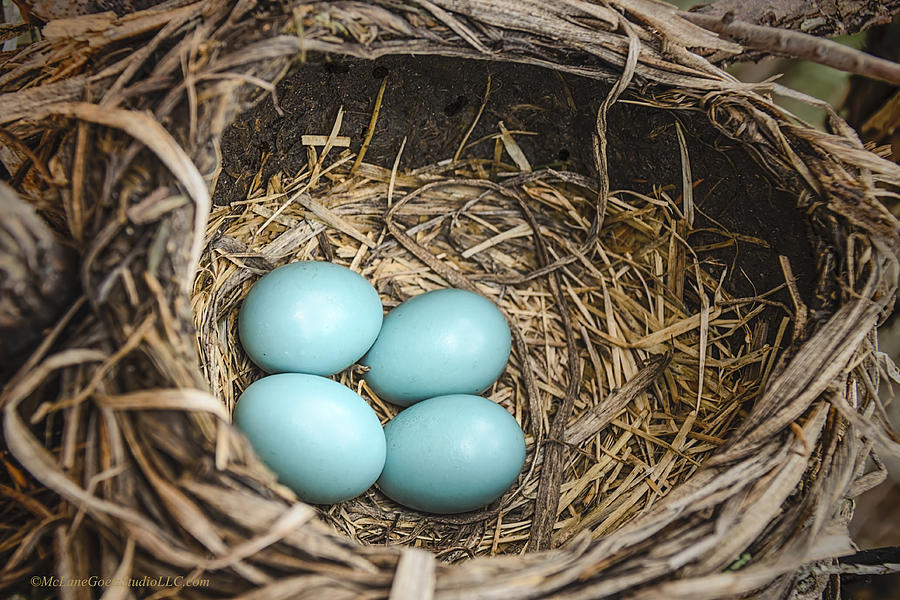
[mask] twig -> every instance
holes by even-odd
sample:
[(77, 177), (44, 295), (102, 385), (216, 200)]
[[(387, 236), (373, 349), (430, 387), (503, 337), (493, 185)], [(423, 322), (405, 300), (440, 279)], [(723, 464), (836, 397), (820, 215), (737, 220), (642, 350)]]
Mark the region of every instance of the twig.
[(672, 358), (672, 352), (662, 355), (656, 355), (647, 360), (644, 366), (620, 388), (614, 391), (606, 400), (584, 415), (565, 432), (565, 443), (578, 447), (604, 428), (626, 408), (640, 393), (644, 391), (663, 373), (670, 363)]
[(714, 0), (713, 2), (692, 8), (691, 12), (720, 18), (726, 14), (731, 13), (735, 20), (753, 24), (801, 31), (822, 37), (838, 34), (851, 34), (867, 30), (875, 26), (889, 23), (900, 11), (900, 0), (885, 0), (878, 2), (871, 2), (867, 0), (793, 0), (789, 2), (773, 2), (769, 0)]
[(793, 273), (788, 257), (783, 255), (779, 255), (779, 260), (791, 298), (795, 308), (795, 317), (793, 339), (795, 343), (804, 337), (808, 319), (809, 312), (807, 306), (802, 300), (796, 278)]
[(752, 49), (760, 50), (773, 55), (800, 58), (847, 72), (900, 85), (900, 64), (876, 57), (833, 41), (794, 31), (756, 25), (733, 19), (733, 15), (727, 14), (721, 18), (712, 16), (681, 11), (678, 15), (693, 23)]
[[(531, 552), (549, 549), (557, 514), (566, 456), (566, 447), (561, 444), (544, 445), (544, 461), (538, 487), (534, 514), (528, 544)], [(552, 271), (548, 274), (552, 291), (561, 314), (566, 341), (568, 381), (563, 400), (552, 419), (547, 441), (562, 440), (565, 434), (565, 428), (574, 407), (574, 401), (581, 387), (582, 373), (582, 361), (578, 354), (568, 303), (562, 289), (560, 271)], [(534, 233), (535, 246), (540, 264), (544, 266), (550, 263), (546, 243), (540, 232), (540, 227), (532, 211), (526, 202), (520, 199), (519, 202), (522, 212)]]
[(490, 96), (491, 84), (491, 76), (488, 75), (486, 86), (482, 102), (470, 126), (464, 135), (453, 157), (453, 161), (459, 160), (461, 154), (465, 147), (468, 140), (478, 123), (484, 111)]

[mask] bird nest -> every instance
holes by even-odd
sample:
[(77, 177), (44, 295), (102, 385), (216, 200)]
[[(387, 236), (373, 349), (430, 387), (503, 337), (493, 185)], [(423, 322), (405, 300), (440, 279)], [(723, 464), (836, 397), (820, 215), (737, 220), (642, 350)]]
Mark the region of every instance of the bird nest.
[[(3, 388), (5, 520), (1, 586), (20, 592), (58, 580), (126, 582), (138, 595), (198, 597), (702, 598), (785, 594), (798, 584), (825, 586), (834, 557), (852, 550), (846, 526), (851, 499), (882, 476), (864, 469), (873, 448), (897, 450), (877, 399), (878, 379), (887, 366), (874, 344), (875, 326), (891, 305), (897, 282), (898, 225), (878, 201), (900, 186), (900, 168), (869, 152), (834, 113), (829, 134), (806, 127), (771, 103), (775, 84), (742, 84), (711, 64), (741, 49), (685, 21), (666, 5), (628, 0), (605, 3), (453, 2), (171, 3), (129, 14), (106, 13), (53, 20), (0, 71), (0, 134), (10, 142), (3, 158), (15, 188), (79, 255), (68, 277), (80, 287), (44, 339)], [(519, 479), (501, 499), (479, 511), (452, 516), (421, 514), (396, 504), (375, 489), (333, 507), (304, 505), (268, 471), (229, 420), (238, 394), (261, 374), (237, 343), (236, 311), (254, 279), (283, 263), (309, 259), (337, 262), (361, 273), (377, 288), (386, 309), (428, 290), (455, 286), (485, 295), (502, 309), (511, 327), (514, 347), (508, 368), (486, 395), (513, 414), (526, 433), (527, 458)], [(367, 389), (359, 367), (335, 376), (367, 399), (384, 422), (398, 412)]]

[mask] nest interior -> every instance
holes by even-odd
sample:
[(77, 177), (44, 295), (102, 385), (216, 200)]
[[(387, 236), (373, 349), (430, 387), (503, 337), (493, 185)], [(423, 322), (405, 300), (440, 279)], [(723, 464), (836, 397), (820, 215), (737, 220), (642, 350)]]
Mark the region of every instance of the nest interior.
[[(277, 105), (267, 99), (238, 116), (222, 138), (222, 167), (212, 199), (217, 205), (247, 198), (252, 182), (267, 182), (274, 173), (296, 173), (309, 159), (301, 138), (311, 132), (330, 133), (338, 110), (343, 107), (341, 134), (350, 137), (350, 150), (357, 152), (365, 139), (380, 84), (387, 78), (378, 117), (365, 157), (367, 162), (391, 169), (404, 138), (403, 169), (417, 169), (455, 156), (465, 136), (465, 156), (492, 157), (500, 120), (512, 131), (523, 131), (515, 139), (534, 168), (564, 169), (596, 178), (597, 167), (592, 148), (598, 106), (610, 89), (594, 80), (527, 65), (443, 58), (390, 56), (373, 61), (330, 55), (324, 58), (314, 56), (278, 84)], [(817, 270), (814, 257), (823, 254), (814, 245), (822, 236), (812, 235), (796, 198), (796, 181), (784, 182), (768, 175), (745, 147), (708, 126), (700, 110), (672, 112), (624, 102), (611, 106), (607, 131), (610, 187), (646, 193), (667, 186), (673, 197), (680, 194), (683, 166), (674, 125), (676, 118), (685, 130), (688, 155), (700, 213), (691, 233), (695, 246), (711, 243), (703, 231), (714, 222), (728, 230), (766, 243), (749, 244), (753, 251), (740, 258), (746, 276), (727, 278), (732, 292), (746, 298), (783, 282), (780, 268), (772, 269), (779, 255), (789, 256), (804, 302), (811, 303)], [(723, 251), (714, 257), (731, 263), (738, 252), (736, 241), (729, 255)], [(469, 131), (479, 111), (484, 113)]]
[[(355, 500), (319, 511), (341, 533), (365, 544), (407, 544), (427, 549), (446, 562), (565, 544), (584, 531), (595, 537), (610, 533), (686, 479), (735, 431), (791, 338), (794, 310), (786, 276), (802, 304), (824, 319), (835, 299), (814, 291), (813, 234), (787, 184), (776, 184), (743, 148), (706, 126), (700, 113), (652, 108), (633, 95), (610, 111), (606, 134), (611, 192), (598, 234), (591, 235), (599, 192), (591, 141), (598, 107), (610, 88), (591, 80), (541, 68), (436, 57), (337, 60), (313, 55), (279, 84), (274, 95), (238, 117), (225, 133), (208, 232), (211, 251), (204, 256), (193, 296), (202, 362), (215, 394), (231, 409), (243, 388), (263, 374), (246, 359), (237, 340), (235, 315), (240, 299), (259, 274), (291, 260), (332, 260), (360, 271), (378, 288), (387, 309), (418, 293), (453, 285), (477, 291), (501, 305), (518, 339), (509, 371), (488, 393), (519, 419), (527, 435), (528, 463), (516, 487), (496, 504), (473, 514), (445, 517), (405, 510), (374, 490)], [(357, 370), (337, 377), (368, 399), (385, 422), (398, 412), (363, 385)], [(500, 122), (506, 129), (533, 171), (523, 172), (503, 148)], [(650, 375), (641, 389), (615, 396), (642, 369)], [(694, 218), (686, 226), (683, 184), (690, 177)], [(546, 466), (546, 446), (565, 443), (565, 458)], [(351, 138), (327, 155), (320, 155), (330, 135)], [(559, 478), (549, 492), (539, 482)], [(365, 162), (354, 163), (365, 143)], [(397, 239), (393, 227), (412, 237)], [(317, 145), (302, 143), (318, 133)]]
[[(26, 524), (5, 530), (0, 585), (28, 595), (31, 575), (138, 577), (140, 594), (261, 598), (593, 598), (630, 596), (652, 598), (786, 597), (798, 584), (825, 589), (835, 557), (852, 549), (845, 527), (854, 496), (884, 476), (864, 468), (872, 449), (899, 450), (877, 399), (877, 380), (887, 368), (875, 350), (874, 330), (897, 290), (900, 227), (878, 201), (900, 186), (900, 168), (866, 149), (834, 113), (829, 133), (811, 130), (772, 103), (776, 84), (741, 84), (714, 65), (742, 49), (681, 19), (671, 6), (645, 0), (545, 3), (536, 0), (272, 3), (173, 0), (147, 10), (56, 19), (45, 25), (42, 39), (12, 55), (0, 66), (0, 135), (9, 142), (0, 155), (16, 189), (76, 253), (80, 293), (2, 391), (4, 522)], [(483, 292), (503, 307), (519, 338), (510, 368), (489, 395), (518, 417), (530, 436), (529, 467), (513, 491), (468, 522), (411, 515), (374, 493), (320, 512), (293, 500), (227, 422), (236, 394), (257, 375), (233, 341), (234, 311), (253, 276), (297, 258), (329, 259), (356, 267), (372, 280), (389, 306), (430, 287), (453, 285)], [(454, 63), (424, 57), (431, 54), (494, 61)], [(303, 144), (302, 135), (325, 135), (325, 145)], [(395, 410), (369, 395), (384, 420)], [(352, 369), (342, 379), (367, 394)], [(350, 138), (347, 150), (335, 143), (339, 131)], [(173, 587), (163, 577), (191, 576)]]

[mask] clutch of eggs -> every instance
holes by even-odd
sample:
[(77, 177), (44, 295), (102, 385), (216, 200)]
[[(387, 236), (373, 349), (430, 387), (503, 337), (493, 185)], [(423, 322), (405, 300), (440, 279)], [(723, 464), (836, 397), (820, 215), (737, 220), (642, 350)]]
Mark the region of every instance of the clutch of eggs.
[[(516, 479), (524, 461), (524, 435), (515, 420), (503, 407), (476, 395), (491, 386), (502, 373), (510, 355), (510, 330), (503, 315), (490, 300), (465, 290), (447, 289), (425, 293), (405, 301), (383, 317), (379, 293), (360, 275), (334, 263), (307, 261), (281, 266), (261, 278), (250, 290), (239, 312), (239, 337), (250, 359), (271, 375), (254, 382), (242, 394), (235, 409), (234, 422), (242, 430), (263, 462), (305, 502), (336, 503), (359, 495), (378, 480), (379, 489), (399, 503), (425, 512), (454, 513), (474, 510), (499, 498)], [(382, 428), (375, 412), (355, 391), (324, 377), (341, 371), (358, 361), (367, 367), (366, 382), (379, 397), (407, 408)]]

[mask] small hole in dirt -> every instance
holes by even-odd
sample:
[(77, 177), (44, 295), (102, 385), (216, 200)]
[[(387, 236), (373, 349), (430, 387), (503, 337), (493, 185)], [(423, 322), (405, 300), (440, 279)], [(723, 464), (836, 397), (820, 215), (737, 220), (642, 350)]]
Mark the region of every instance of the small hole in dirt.
[(350, 69), (349, 65), (343, 63), (337, 62), (328, 62), (324, 64), (324, 69), (327, 73), (334, 74), (344, 74), (349, 73)]
[(557, 157), (560, 161), (565, 161), (569, 160), (570, 156), (570, 154), (569, 150), (564, 148), (565, 149), (562, 149), (558, 152)]
[(464, 96), (460, 95), (451, 103), (444, 107), (443, 111), (446, 116), (451, 117), (455, 115), (461, 111), (468, 103), (468, 99)]
[(377, 66), (372, 71), (372, 77), (375, 79), (382, 79), (388, 75), (388, 69), (382, 66)]

